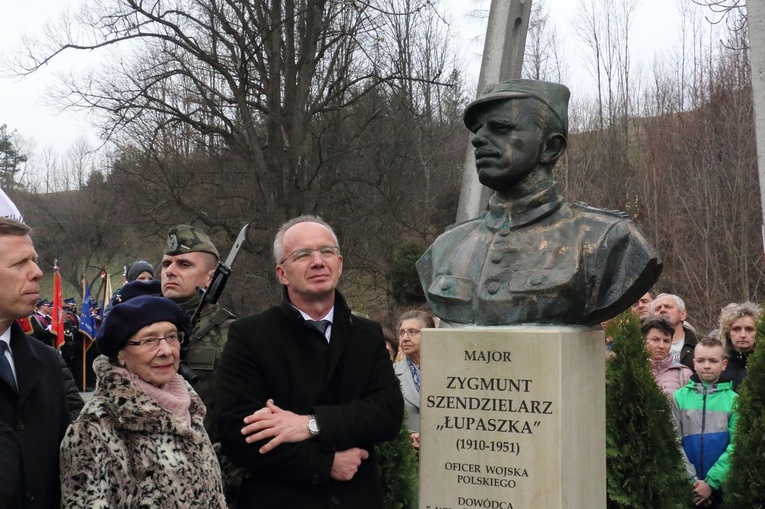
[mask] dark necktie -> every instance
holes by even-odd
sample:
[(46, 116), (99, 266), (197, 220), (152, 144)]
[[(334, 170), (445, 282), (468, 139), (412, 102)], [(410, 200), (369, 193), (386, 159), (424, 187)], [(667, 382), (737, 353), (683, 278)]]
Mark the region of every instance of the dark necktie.
[(5, 352), (9, 345), (4, 341), (0, 340), (0, 375), (17, 393), (17, 387), (15, 379), (13, 373), (12, 369), (8, 360), (5, 356)]
[(322, 333), (325, 336), (327, 328), (332, 324), (329, 320), (322, 320), (318, 321), (312, 320), (305, 320), (308, 325)]

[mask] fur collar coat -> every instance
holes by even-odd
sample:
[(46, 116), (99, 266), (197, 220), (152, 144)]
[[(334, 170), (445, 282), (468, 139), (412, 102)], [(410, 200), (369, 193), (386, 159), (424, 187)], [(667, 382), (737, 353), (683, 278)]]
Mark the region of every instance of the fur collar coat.
[(79, 417), (69, 428), (61, 445), (61, 464), (62, 508), (225, 508), (219, 464), (203, 425), (205, 407), (189, 385), (191, 425), (164, 408), (135, 384), (114, 370), (106, 357), (100, 356), (93, 364), (98, 380), (95, 394), (83, 409)]

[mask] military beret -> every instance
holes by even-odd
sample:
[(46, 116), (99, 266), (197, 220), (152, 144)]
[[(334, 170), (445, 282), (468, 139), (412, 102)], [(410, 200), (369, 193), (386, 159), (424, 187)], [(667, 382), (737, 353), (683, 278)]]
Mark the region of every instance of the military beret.
[(464, 124), (470, 129), (473, 125), (478, 110), (477, 106), (496, 101), (521, 98), (533, 98), (545, 104), (561, 123), (564, 131), (562, 134), (567, 135), (568, 131), (568, 102), (570, 95), (569, 89), (562, 84), (536, 80), (519, 79), (506, 81), (487, 85), (478, 97), (467, 106), (463, 115)]
[(114, 295), (111, 300), (111, 305), (114, 306), (135, 297), (146, 295), (150, 295), (161, 296), (161, 281), (154, 279), (156, 280), (144, 281), (137, 280), (129, 282), (119, 289)]
[(126, 280), (129, 282), (133, 281), (143, 272), (149, 272), (154, 278), (154, 267), (148, 262), (144, 260), (133, 261), (127, 268), (126, 273)]
[(116, 359), (119, 351), (125, 346), (126, 342), (142, 328), (155, 323), (167, 321), (175, 325), (179, 331), (186, 331), (188, 327), (188, 320), (184, 311), (169, 299), (160, 296), (148, 295), (141, 295), (115, 305), (106, 315), (95, 339), (98, 350), (112, 360)]
[(182, 224), (171, 227), (168, 233), (167, 240), (167, 246), (164, 254), (172, 256), (192, 252), (206, 252), (214, 255), (218, 259), (219, 255), (218, 251), (208, 236), (203, 232), (189, 225)]

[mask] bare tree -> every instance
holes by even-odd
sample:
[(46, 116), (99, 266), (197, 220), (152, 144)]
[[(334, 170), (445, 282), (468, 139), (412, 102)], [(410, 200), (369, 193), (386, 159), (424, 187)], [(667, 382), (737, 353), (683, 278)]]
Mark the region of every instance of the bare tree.
[(629, 39), (634, 13), (637, 6), (637, 0), (621, 0), (613, 2), (602, 0), (588, 0), (577, 16), (577, 34), (589, 51), (587, 65), (595, 81), (598, 99), (599, 123), (601, 129), (614, 124), (618, 118), (625, 118), (630, 111), (629, 103), (630, 95), (629, 89), (631, 65)]
[[(424, 0), (383, 0), (347, 2), (324, 0), (184, 0), (170, 4), (162, 2), (88, 0), (76, 16), (50, 27), (44, 41), (28, 41), (26, 54), (14, 64), (20, 72), (32, 72), (63, 51), (80, 50), (105, 55), (90, 74), (65, 77), (58, 97), (73, 106), (101, 113), (103, 131), (117, 146), (111, 165), (104, 173), (108, 186), (122, 190), (121, 205), (136, 213), (119, 219), (124, 231), (139, 236), (159, 235), (170, 223), (185, 222), (200, 224), (225, 246), (245, 221), (253, 223), (246, 248), (254, 257), (241, 263), (258, 282), (273, 283), (267, 247), (274, 229), (286, 218), (305, 212), (321, 213), (355, 240), (346, 249), (347, 269), (376, 279), (375, 287), (386, 289), (383, 275), (401, 236), (414, 225), (418, 236), (434, 231), (426, 219), (441, 214), (433, 211), (450, 203), (443, 195), (451, 191), (448, 139), (460, 119), (443, 120), (441, 102), (453, 87), (459, 89), (443, 21), (436, 11), (437, 3)], [(384, 249), (376, 249), (371, 238), (388, 234)], [(394, 200), (395, 192), (404, 188), (408, 201)], [(455, 92), (452, 109), (460, 106)]]
[(522, 74), (525, 78), (558, 82), (566, 82), (567, 70), (560, 53), (563, 42), (559, 39), (558, 32), (549, 17), (549, 12), (543, 0), (537, 0), (532, 5), (525, 51), (524, 62)]
[[(66, 29), (61, 23), (49, 27), (45, 41), (28, 41), (26, 57), (15, 62), (20, 72), (32, 72), (64, 50), (111, 51), (107, 66), (87, 76), (72, 76), (64, 82), (60, 97), (69, 99), (72, 106), (98, 110), (105, 115), (105, 134), (125, 133), (130, 144), (138, 133), (156, 149), (179, 144), (188, 154), (195, 149), (214, 155), (225, 149), (237, 155), (248, 173), (241, 184), (252, 191), (247, 208), (256, 220), (274, 223), (313, 207), (310, 190), (317, 176), (317, 168), (308, 166), (312, 148), (312, 120), (328, 111), (343, 108), (385, 81), (410, 79), (409, 68), (397, 69), (376, 58), (385, 41), (378, 36), (391, 16), (406, 19), (428, 7), (425, 1), (367, 3), (320, 0), (280, 1), (188, 0), (172, 5), (161, 2), (90, 0), (71, 21), (76, 29)], [(399, 33), (403, 40), (392, 39), (388, 44), (406, 44), (407, 33)], [(212, 213), (198, 219), (209, 223)]]

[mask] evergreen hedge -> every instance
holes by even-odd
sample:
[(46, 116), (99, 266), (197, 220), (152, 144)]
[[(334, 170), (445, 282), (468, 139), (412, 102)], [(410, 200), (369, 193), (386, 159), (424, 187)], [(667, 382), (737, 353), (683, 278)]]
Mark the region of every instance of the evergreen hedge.
[[(754, 509), (765, 508), (765, 348), (757, 346), (747, 362), (747, 376), (740, 388), (737, 403), (738, 419), (734, 437), (734, 448), (731, 458), (731, 464), (727, 480), (723, 486), (725, 509)], [(765, 344), (765, 314), (761, 314), (757, 324), (756, 346)]]
[(406, 425), (407, 420), (405, 415), (400, 432), (396, 439), (376, 445), (376, 451), (380, 468), (384, 499), (383, 504), (384, 509), (417, 509), (418, 497), (418, 482), (419, 458), (412, 445), (409, 437), (410, 433)]

